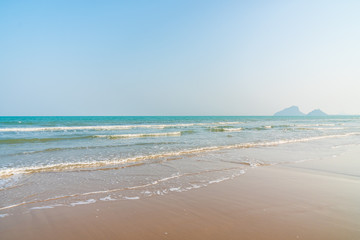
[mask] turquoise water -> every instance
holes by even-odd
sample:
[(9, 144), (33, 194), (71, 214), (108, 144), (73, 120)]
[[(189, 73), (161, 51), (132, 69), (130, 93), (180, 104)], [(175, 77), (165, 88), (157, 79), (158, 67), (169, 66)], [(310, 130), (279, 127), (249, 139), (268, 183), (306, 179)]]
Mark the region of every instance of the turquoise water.
[[(9, 211), (18, 206), (38, 209), (45, 202), (51, 204), (46, 206), (64, 205), (69, 206), (103, 200), (136, 199), (157, 194), (165, 194), (172, 191), (184, 191), (205, 186), (242, 175), (250, 167), (256, 167), (300, 161), (333, 155), (341, 150), (341, 145), (360, 143), (360, 116), (298, 117), (217, 117), (0, 117), (0, 211)], [(52, 200), (61, 196), (63, 200)]]

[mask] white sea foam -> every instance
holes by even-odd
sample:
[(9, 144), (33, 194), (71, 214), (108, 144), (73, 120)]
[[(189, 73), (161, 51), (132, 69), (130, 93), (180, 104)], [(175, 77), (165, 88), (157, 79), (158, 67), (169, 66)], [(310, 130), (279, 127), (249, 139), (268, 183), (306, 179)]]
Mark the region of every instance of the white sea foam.
[(99, 199), (102, 201), (110, 201), (117, 200), (112, 198), (111, 198), (110, 194), (109, 196), (102, 198)]
[(137, 125), (115, 125), (93, 126), (70, 126), (48, 127), (30, 127), (18, 128), (20, 127), (12, 128), (0, 128), (0, 132), (27, 132), (48, 131), (65, 131), (86, 130), (124, 130), (140, 128), (148, 128), (159, 129), (175, 127), (188, 127), (196, 125), (201, 125), (199, 124), (193, 123), (189, 123), (187, 124), (163, 124), (159, 125), (157, 124)]
[(224, 178), (220, 178), (215, 180), (209, 181), (209, 184), (218, 183), (222, 182), (223, 181), (231, 179), (228, 177), (222, 177)]
[[(177, 178), (185, 176), (205, 174), (213, 171), (205, 170), (205, 171), (194, 173), (189, 173), (179, 174), (181, 173), (173, 174), (172, 176), (159, 179), (150, 183), (129, 187), (120, 188), (114, 189), (89, 192), (67, 195), (58, 196), (39, 201), (23, 202), (7, 206), (1, 207), (0, 210), (4, 210), (9, 209), (28, 204), (32, 204), (38, 202), (47, 202), (62, 199), (74, 197), (86, 196), (100, 194), (116, 192), (128, 190), (132, 190), (141, 189), (159, 184), (159, 183), (171, 180)], [(241, 170), (238, 172), (231, 175), (233, 176), (210, 181), (206, 185), (206, 183), (201, 185), (195, 184), (191, 184), (191, 186), (184, 188), (179, 187), (175, 188), (174, 187), (169, 189), (158, 190), (153, 193), (159, 195), (163, 195), (174, 191), (181, 192), (206, 186), (213, 183), (227, 180), (232, 179), (245, 173), (245, 170)], [(73, 206), (88, 204), (94, 203), (97, 201), (94, 199), (87, 199), (89, 200), (75, 202), (69, 205)], [(61, 204), (57, 204), (53, 205), (43, 206), (31, 208), (32, 210), (52, 208), (58, 206), (64, 206)], [(123, 199), (134, 200), (141, 198), (137, 196), (133, 197), (124, 196)], [(117, 200), (110, 197), (110, 195), (99, 200), (106, 201)], [(141, 192), (142, 194), (153, 195), (150, 191), (146, 190)], [(223, 169), (219, 171), (235, 170), (233, 169)]]
[(81, 201), (75, 202), (70, 204), (71, 206), (82, 205), (94, 203), (97, 201), (94, 199), (89, 199), (85, 201)]
[(208, 123), (189, 123), (167, 124), (150, 124), (128, 125), (114, 125), (92, 126), (67, 126), (45, 127), (26, 127), (4, 128), (0, 128), (0, 132), (28, 132), (49, 131), (65, 131), (88, 130), (126, 130), (140, 128), (150, 128), (157, 129), (172, 128), (176, 128), (196, 126), (224, 125), (229, 124), (240, 124), (244, 122), (210, 122)]
[(56, 204), (54, 205), (42, 206), (30, 208), (30, 210), (36, 210), (47, 209), (51, 209), (55, 207), (62, 206), (64, 205), (60, 204)]
[(128, 125), (117, 125), (115, 126), (74, 126), (68, 127), (64, 126), (60, 127), (35, 127), (29, 128), (31, 127), (23, 128), (0, 128), (0, 132), (28, 132), (47, 131), (65, 131), (84, 130), (120, 130), (131, 129), (132, 127)]
[(242, 128), (224, 128), (224, 131), (231, 132), (238, 132), (242, 131)]
[(35, 207), (31, 208), (31, 210), (35, 210), (46, 209), (51, 209), (55, 207), (51, 206), (43, 206), (41, 207)]
[(261, 166), (264, 164), (262, 163), (255, 162), (251, 162), (249, 163), (252, 168), (259, 167), (257, 166)]
[(0, 214), (0, 218), (3, 218), (9, 216), (9, 214)]
[(319, 127), (317, 128), (313, 128), (311, 129), (320, 130), (342, 130), (346, 128), (342, 127), (333, 127), (329, 128)]
[(225, 125), (231, 125), (242, 124), (245, 122), (218, 122), (214, 124)]
[(148, 195), (149, 196), (153, 194), (149, 191), (147, 190), (145, 191), (140, 192), (145, 195)]
[(124, 197), (124, 199), (131, 200), (136, 200), (141, 199), (137, 196), (133, 197)]
[(107, 126), (73, 126), (69, 127), (65, 126), (59, 127), (35, 127), (29, 128), (31, 127), (25, 128), (0, 128), (0, 132), (22, 132), (53, 131), (64, 131), (85, 130), (125, 130), (137, 128), (149, 128), (162, 129), (166, 127), (177, 126), (182, 126), (180, 125), (109, 125)]
[(328, 135), (304, 138), (294, 139), (287, 139), (275, 141), (263, 142), (254, 142), (230, 145), (218, 146), (214, 146), (191, 149), (187, 149), (179, 151), (173, 152), (168, 152), (134, 157), (121, 159), (101, 161), (73, 162), (56, 164), (41, 166), (37, 166), (17, 168), (8, 168), (0, 170), (0, 178), (7, 178), (12, 176), (16, 174), (30, 174), (40, 172), (55, 172), (83, 168), (105, 167), (106, 166), (146, 160), (162, 158), (192, 154), (214, 151), (230, 149), (243, 148), (260, 147), (275, 146), (277, 145), (311, 141), (325, 139), (330, 138), (345, 137), (355, 135), (359, 135), (360, 132), (354, 132), (350, 133), (333, 135)]
[(21, 174), (17, 174), (12, 176), (8, 178), (5, 178), (1, 179), (1, 169), (0, 172), (0, 190), (2, 190), (13, 187), (20, 178), (21, 178)]
[(324, 126), (335, 126), (335, 124), (297, 124), (294, 126), (301, 127), (309, 127)]
[(154, 137), (171, 136), (181, 136), (181, 132), (167, 132), (163, 133), (147, 133), (133, 134), (129, 134), (111, 135), (96, 135), (96, 137), (103, 138), (115, 139), (122, 138), (135, 138), (150, 137)]

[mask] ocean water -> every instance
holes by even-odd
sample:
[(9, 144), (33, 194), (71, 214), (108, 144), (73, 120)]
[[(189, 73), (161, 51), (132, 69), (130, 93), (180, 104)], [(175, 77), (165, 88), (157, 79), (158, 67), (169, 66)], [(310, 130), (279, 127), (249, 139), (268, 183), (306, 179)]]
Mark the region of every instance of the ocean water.
[(188, 191), (235, 178), (240, 177), (252, 168), (281, 164), (293, 163), (333, 157), (341, 154), (348, 145), (360, 145), (360, 116), (294, 117), (222, 117), (0, 117), (0, 218), (16, 213), (58, 207), (73, 207), (84, 204), (89, 204), (99, 201), (134, 200), (176, 192)]

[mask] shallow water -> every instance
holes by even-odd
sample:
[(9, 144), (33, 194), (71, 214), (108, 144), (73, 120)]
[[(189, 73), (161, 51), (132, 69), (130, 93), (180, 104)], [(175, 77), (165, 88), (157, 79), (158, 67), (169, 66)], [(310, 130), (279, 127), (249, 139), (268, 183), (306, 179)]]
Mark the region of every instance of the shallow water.
[(0, 117), (0, 214), (5, 217), (17, 210), (25, 211), (52, 208), (60, 206), (74, 206), (93, 203), (97, 201), (132, 200), (175, 192), (187, 191), (241, 176), (250, 168), (279, 164), (294, 163), (332, 157), (342, 153), (347, 145), (360, 144), (360, 117), (348, 116), (330, 116), (328, 117), (146, 117)]

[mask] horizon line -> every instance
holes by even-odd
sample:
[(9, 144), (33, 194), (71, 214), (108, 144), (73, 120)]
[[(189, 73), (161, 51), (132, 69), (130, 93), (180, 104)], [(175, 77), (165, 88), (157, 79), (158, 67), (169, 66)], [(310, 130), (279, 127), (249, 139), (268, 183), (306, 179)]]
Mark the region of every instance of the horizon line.
[(360, 114), (328, 114), (325, 116), (309, 116), (305, 114), (306, 115), (298, 116), (290, 116), (292, 115), (286, 116), (265, 115), (0, 115), (0, 117), (317, 117), (338, 116), (360, 116)]

